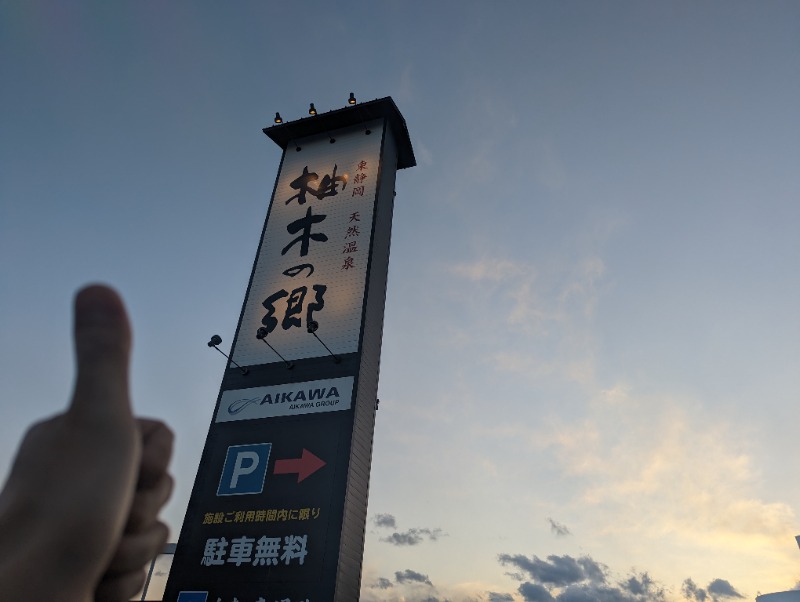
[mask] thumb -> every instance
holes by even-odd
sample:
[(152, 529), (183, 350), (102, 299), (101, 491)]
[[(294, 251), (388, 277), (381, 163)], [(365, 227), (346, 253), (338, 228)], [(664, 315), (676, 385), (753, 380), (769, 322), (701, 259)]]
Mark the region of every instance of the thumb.
[(74, 336), (77, 364), (77, 377), (69, 414), (79, 418), (105, 421), (132, 418), (128, 392), (128, 375), (131, 340), (131, 332), (126, 310), (121, 298), (113, 289), (100, 285), (90, 285), (79, 291), (75, 297), (74, 310)]

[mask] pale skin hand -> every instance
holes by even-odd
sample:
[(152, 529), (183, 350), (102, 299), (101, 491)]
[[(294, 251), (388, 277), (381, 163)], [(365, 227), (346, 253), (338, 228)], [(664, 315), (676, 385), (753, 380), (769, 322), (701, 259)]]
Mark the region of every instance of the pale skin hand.
[(116, 292), (104, 286), (89, 286), (76, 295), (74, 332), (77, 363), (77, 378), (71, 403), (65, 412), (33, 426), (26, 434), (0, 497), (0, 600), (20, 602), (125, 602), (137, 593), (145, 579), (144, 566), (160, 552), (168, 536), (167, 527), (158, 520), (158, 513), (171, 494), (173, 480), (167, 472), (172, 446), (172, 432), (161, 422), (133, 417), (128, 392), (128, 373), (131, 333), (125, 307)]

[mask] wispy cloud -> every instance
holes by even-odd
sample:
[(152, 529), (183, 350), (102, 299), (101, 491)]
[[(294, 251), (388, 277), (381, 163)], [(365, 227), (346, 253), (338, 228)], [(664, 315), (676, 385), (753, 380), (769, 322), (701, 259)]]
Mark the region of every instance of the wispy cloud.
[(520, 584), (518, 591), (522, 595), (525, 602), (550, 602), (554, 600), (553, 596), (548, 589), (541, 585), (528, 582)]
[(428, 576), (426, 575), (410, 569), (405, 569), (407, 570), (395, 572), (395, 578), (397, 582), (401, 584), (408, 583), (421, 583), (432, 587), (433, 585)]
[(551, 532), (557, 536), (560, 537), (566, 536), (571, 534), (570, 530), (564, 525), (555, 521), (551, 518), (548, 517), (547, 520), (549, 523), (551, 528)]
[(741, 594), (726, 580), (717, 578), (709, 583), (706, 589), (712, 596), (712, 598), (743, 598), (745, 597)]
[(388, 536), (380, 539), (382, 541), (397, 546), (414, 546), (419, 544), (426, 540), (432, 541), (436, 541), (444, 535), (440, 528), (431, 529), (425, 528), (412, 528), (402, 532), (395, 532)]
[(388, 579), (383, 577), (379, 577), (375, 583), (370, 586), (371, 588), (376, 589), (380, 589), (385, 590), (393, 587), (393, 583)]
[[(594, 525), (601, 525), (591, 536), (601, 538), (606, 534), (635, 543), (641, 561), (667, 560), (678, 565), (688, 549), (707, 558), (707, 571), (759, 571), (775, 579), (780, 571), (790, 571), (795, 553), (784, 545), (798, 527), (795, 512), (788, 503), (759, 496), (761, 479), (749, 441), (753, 438), (746, 425), (736, 427), (722, 416), (705, 411), (699, 401), (674, 395), (642, 394), (624, 382), (601, 390), (588, 402), (583, 417), (549, 417), (538, 426), (510, 425), (496, 431), (487, 428), (483, 436), (514, 439), (570, 481), (569, 504), (573, 516), (592, 513)], [(716, 584), (720, 596), (724, 591), (724, 584)]]
[(620, 514), (617, 529), (646, 529), (648, 520), (660, 534), (667, 530), (706, 545), (715, 538), (730, 542), (730, 538), (767, 538), (773, 540), (787, 537), (794, 521), (794, 513), (787, 504), (757, 500), (750, 492), (758, 479), (751, 458), (742, 448), (744, 437), (719, 418), (704, 420), (697, 408), (692, 414), (676, 399), (663, 399), (597, 407), (585, 422), (571, 426), (563, 425), (552, 444), (568, 473), (585, 477), (584, 502), (594, 505), (618, 504), (620, 508), (641, 508), (644, 514), (635, 516)]
[(592, 323), (599, 296), (599, 287), (606, 271), (604, 261), (598, 256), (589, 255), (567, 266), (541, 268), (532, 264), (501, 258), (485, 258), (452, 266), (450, 271), (453, 275), (481, 285), (476, 302), (479, 307), (491, 307), (497, 326), (492, 333), (497, 338), (493, 350), (491, 340), (483, 341), (492, 363), (497, 370), (523, 378), (527, 382), (537, 381), (544, 377), (557, 377), (570, 382), (593, 383), (596, 362)]
[(373, 519), (374, 524), (378, 527), (385, 528), (396, 528), (396, 520), (393, 515), (384, 513), (385, 514), (376, 514)]
[[(379, 540), (397, 546), (414, 546), (426, 541), (437, 541), (440, 537), (447, 536), (440, 528), (411, 528), (404, 531), (396, 531), (382, 538)], [(397, 528), (397, 521), (394, 515), (386, 513), (380, 513), (373, 516), (373, 522), (377, 527), (395, 529)]]
[(465, 277), (474, 282), (479, 282), (492, 281), (497, 282), (512, 278), (532, 277), (534, 275), (530, 268), (522, 264), (505, 259), (490, 259), (489, 258), (467, 263), (456, 264), (452, 268), (452, 273)]
[(576, 559), (568, 555), (561, 556), (549, 555), (546, 560), (542, 560), (535, 556), (529, 558), (523, 555), (499, 554), (498, 559), (502, 565), (510, 565), (523, 571), (531, 579), (539, 583), (560, 587), (583, 581), (588, 581), (594, 583), (605, 583), (607, 569), (587, 556)]
[(745, 597), (727, 580), (718, 578), (713, 580), (704, 588), (698, 587), (691, 578), (687, 578), (683, 583), (681, 588), (681, 592), (684, 598), (698, 602), (719, 602), (723, 600), (742, 599)]
[(568, 555), (559, 556), (550, 554), (545, 561), (535, 556), (529, 558), (523, 555), (500, 554), (498, 558), (500, 563), (507, 566), (511, 565), (521, 570), (522, 574), (512, 575), (522, 582), (517, 590), (525, 602), (662, 602), (666, 600), (664, 588), (645, 572), (633, 572), (626, 577), (612, 582), (608, 567), (588, 556), (584, 556), (576, 559)]

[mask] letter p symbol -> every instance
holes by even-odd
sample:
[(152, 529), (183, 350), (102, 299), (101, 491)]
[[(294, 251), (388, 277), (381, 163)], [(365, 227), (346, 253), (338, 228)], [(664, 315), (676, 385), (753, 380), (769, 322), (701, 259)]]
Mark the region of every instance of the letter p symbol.
[(217, 492), (218, 496), (257, 494), (262, 493), (268, 465), (269, 456), (271, 449), (271, 443), (230, 446), (228, 449)]
[(230, 483), (230, 489), (236, 489), (238, 482), (240, 476), (251, 474), (255, 471), (259, 463), (259, 456), (256, 452), (250, 451), (241, 451), (236, 454), (236, 459)]

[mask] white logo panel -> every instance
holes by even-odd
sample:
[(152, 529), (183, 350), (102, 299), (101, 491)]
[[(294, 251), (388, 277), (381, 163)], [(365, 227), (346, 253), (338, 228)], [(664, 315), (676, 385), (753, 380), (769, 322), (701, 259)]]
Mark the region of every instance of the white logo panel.
[(354, 383), (354, 377), (344, 377), (296, 383), (224, 391), (216, 418), (216, 422), (225, 422), (317, 413), (350, 409)]

